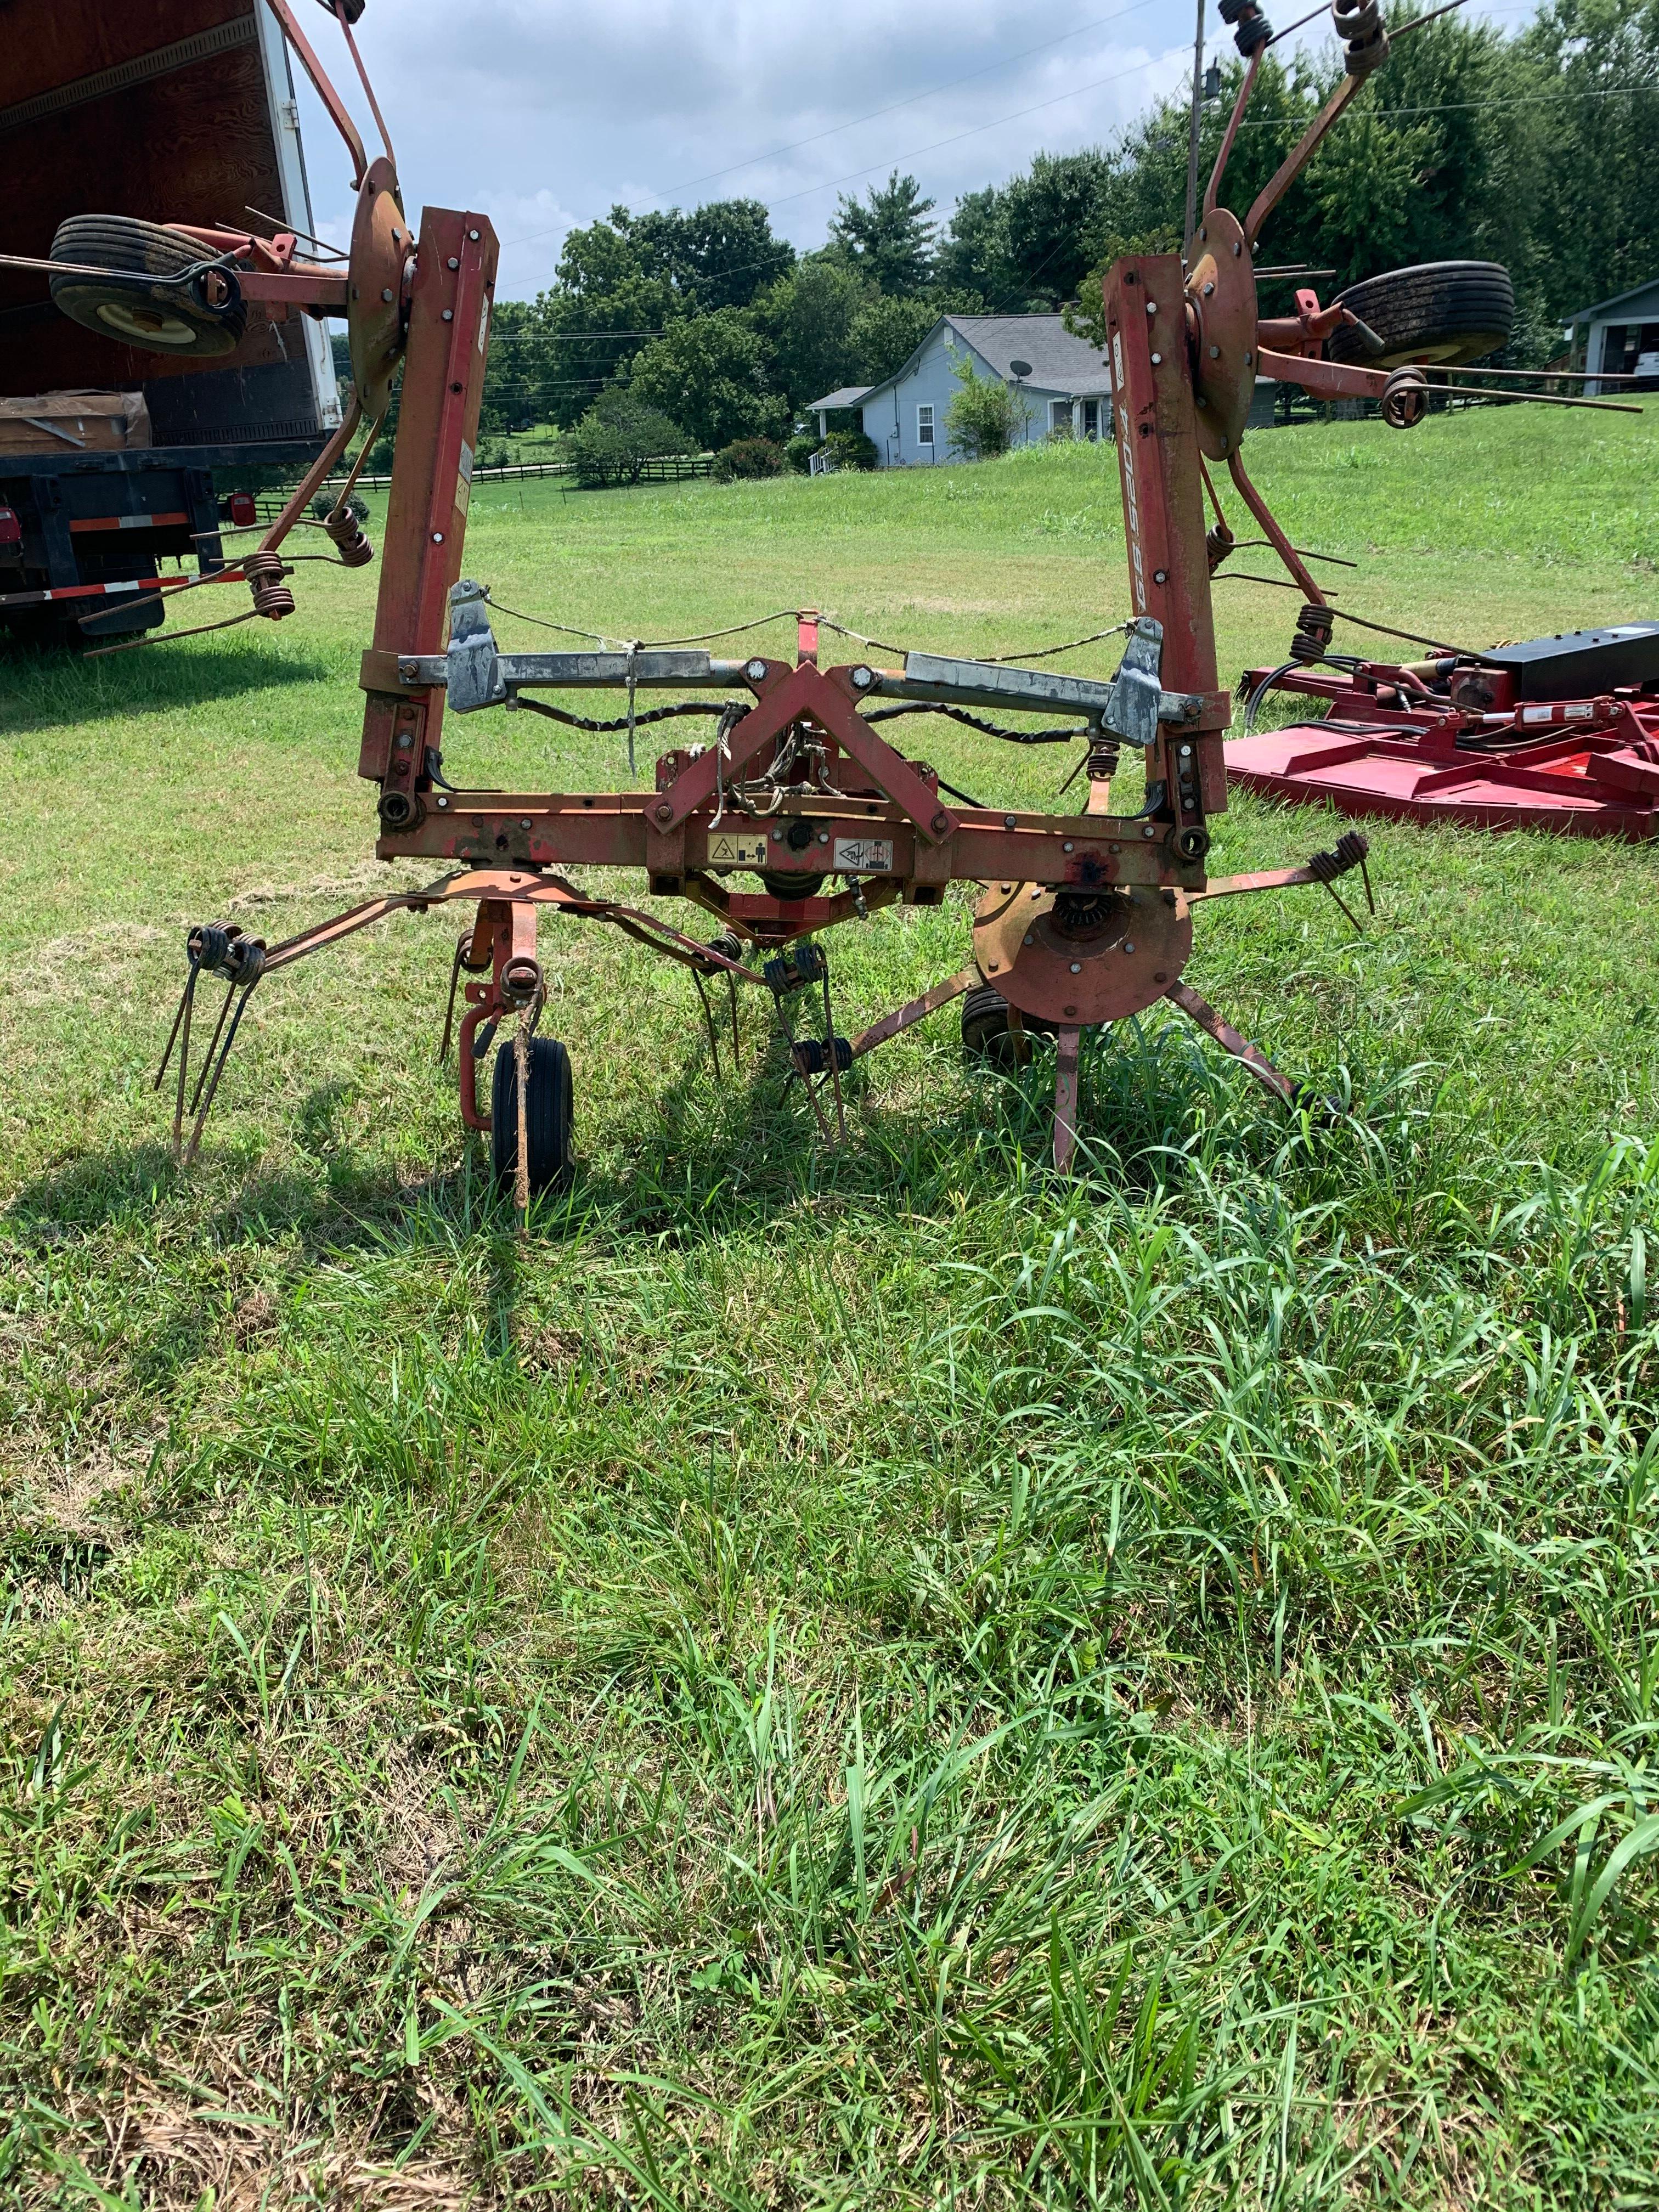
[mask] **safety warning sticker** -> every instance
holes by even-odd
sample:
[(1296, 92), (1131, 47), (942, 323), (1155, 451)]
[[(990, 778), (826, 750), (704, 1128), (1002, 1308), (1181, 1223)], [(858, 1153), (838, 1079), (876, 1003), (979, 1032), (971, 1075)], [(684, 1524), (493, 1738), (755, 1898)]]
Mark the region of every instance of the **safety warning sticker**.
[(714, 833), (708, 840), (708, 863), (712, 866), (754, 866), (764, 862), (767, 854), (767, 842), (763, 834), (737, 834)]
[(891, 840), (866, 837), (847, 837), (836, 836), (832, 845), (832, 866), (837, 871), (845, 873), (890, 872), (893, 863), (893, 844)]

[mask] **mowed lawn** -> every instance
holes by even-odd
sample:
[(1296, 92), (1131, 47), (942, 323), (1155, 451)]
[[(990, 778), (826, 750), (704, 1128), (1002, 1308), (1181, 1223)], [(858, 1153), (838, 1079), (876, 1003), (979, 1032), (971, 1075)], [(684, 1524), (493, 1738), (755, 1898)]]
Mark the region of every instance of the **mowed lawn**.
[[(376, 865), (355, 678), (376, 576), (301, 566), (295, 618), (99, 660), (0, 659), (3, 1173), (0, 2197), (6, 2203), (185, 2207), (1624, 2206), (1659, 2204), (1659, 936), (1650, 849), (1376, 827), (1377, 919), (1360, 939), (1313, 889), (1200, 912), (1191, 979), (1284, 1065), (1352, 1104), (1334, 1126), (1288, 1120), (1177, 1017), (1087, 1040), (1078, 1173), (1047, 1169), (1048, 1066), (1016, 1084), (964, 1067), (951, 1008), (860, 1066), (844, 1151), (826, 1155), (757, 1011), (717, 1085), (690, 980), (594, 927), (543, 923), (552, 1030), (574, 1054), (580, 1170), (517, 1237), (434, 1058), (457, 916), (403, 917), (259, 988), (197, 1169), (177, 1173), (151, 1085), (195, 920), (229, 918), (273, 939), (413, 872)], [(1127, 611), (1113, 454), (1079, 447), (929, 473), (574, 496), (541, 484), (479, 487), (465, 562), (505, 605), (617, 637), (674, 638), (808, 603), (896, 644), (1005, 653), (1095, 630)], [(1473, 644), (1658, 611), (1659, 420), (1514, 410), (1258, 435), (1250, 458), (1297, 541), (1363, 563), (1334, 574), (1357, 611)], [(838, 1018), (852, 1030), (963, 963), (969, 895), (835, 937)], [(447, 771), (460, 783), (600, 787), (626, 778), (623, 742), (499, 714), (450, 724)], [(1039, 803), (1072, 763), (918, 720), (905, 740), (979, 797)], [(1224, 678), (1285, 653), (1297, 597), (1237, 580), (1217, 585)], [(1216, 869), (1304, 859), (1336, 825), (1243, 800), (1218, 825)], [(184, 601), (175, 622), (239, 609), (240, 591)], [(1062, 665), (1109, 673), (1109, 641)]]

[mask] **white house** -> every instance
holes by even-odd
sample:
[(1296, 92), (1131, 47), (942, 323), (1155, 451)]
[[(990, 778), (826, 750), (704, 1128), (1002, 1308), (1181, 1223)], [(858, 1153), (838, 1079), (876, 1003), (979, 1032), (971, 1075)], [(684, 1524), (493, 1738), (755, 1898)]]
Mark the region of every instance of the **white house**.
[[(1572, 359), (1577, 360), (1583, 347), (1582, 365), (1592, 379), (1629, 374), (1659, 386), (1659, 278), (1578, 312), (1567, 323)], [(1589, 381), (1583, 388), (1592, 396), (1602, 388), (1598, 381)]]
[(1019, 315), (943, 315), (896, 374), (873, 387), (848, 387), (809, 404), (808, 412), (817, 415), (821, 429), (830, 410), (858, 410), (882, 466), (925, 465), (963, 457), (950, 449), (946, 422), (949, 405), (961, 386), (957, 367), (969, 361), (978, 376), (995, 379), (1015, 389), (1025, 403), (1026, 419), (1014, 442), (1039, 444), (1054, 430), (1092, 441), (1110, 434), (1110, 381), (1103, 357), (1091, 343), (1067, 331), (1060, 313)]

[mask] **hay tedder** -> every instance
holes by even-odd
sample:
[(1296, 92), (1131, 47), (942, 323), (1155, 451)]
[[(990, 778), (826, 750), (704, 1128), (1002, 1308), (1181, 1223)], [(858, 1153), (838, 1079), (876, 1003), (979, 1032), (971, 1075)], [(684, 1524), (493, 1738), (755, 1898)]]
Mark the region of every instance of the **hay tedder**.
[[(1225, 807), (1231, 698), (1218, 683), (1210, 579), (1235, 546), (1210, 476), (1218, 463), (1304, 599), (1291, 659), (1264, 682), (1300, 681), (1326, 665), (1381, 703), (1466, 680), (1465, 662), (1415, 675), (1332, 655), (1334, 609), (1243, 470), (1240, 447), (1258, 376), (1377, 401), (1389, 424), (1409, 428), (1428, 409), (1430, 378), (1350, 307), (1299, 293), (1294, 317), (1259, 318), (1255, 253), (1263, 222), (1389, 46), (1374, 0), (1334, 0), (1346, 77), (1241, 221), (1218, 198), (1271, 29), (1252, 0), (1221, 0), (1248, 69), (1185, 252), (1121, 259), (1105, 280), (1105, 326), (1130, 574), (1121, 665), (1110, 682), (1054, 672), (1060, 646), (1022, 656), (1030, 665), (886, 648), (801, 610), (793, 659), (710, 652), (730, 631), (689, 641), (611, 642), (564, 624), (580, 647), (518, 653), (497, 643), (488, 586), (461, 574), (496, 269), (496, 239), (482, 216), (427, 209), (415, 234), (404, 216), (390, 147), (373, 162), (284, 0), (268, 0), (352, 151), (358, 204), (347, 270), (305, 265), (290, 240), (195, 235), (190, 265), (105, 271), (131, 328), (133, 303), (191, 324), (260, 302), (347, 318), (355, 393), (345, 424), (240, 570), (265, 617), (292, 611), (285, 541), (364, 422), (371, 439), (401, 368), (401, 399), (374, 634), (360, 676), (367, 698), (358, 772), (378, 788), (379, 857), (443, 863), (447, 872), (271, 945), (223, 924), (190, 932), (188, 976), (162, 1069), (176, 1056), (175, 1139), (193, 1154), (252, 991), (264, 978), (396, 911), (463, 903), (471, 912), (454, 952), (446, 1050), (458, 996), (460, 1111), (524, 1206), (571, 1171), (572, 1078), (566, 1046), (538, 1030), (547, 996), (538, 945), (542, 916), (610, 924), (690, 971), (718, 1073), (722, 1030), (708, 988), (728, 993), (734, 1048), (739, 994), (762, 994), (826, 1141), (844, 1130), (844, 1077), (860, 1056), (957, 998), (969, 1047), (1018, 1064), (1040, 1036), (1054, 1042), (1054, 1160), (1064, 1169), (1074, 1152), (1079, 1033), (1170, 1001), (1286, 1103), (1298, 1091), (1185, 980), (1197, 911), (1210, 900), (1364, 873), (1366, 842), (1352, 831), (1303, 864), (1218, 879), (1206, 873), (1213, 817)], [(647, 789), (559, 793), (457, 788), (444, 774), (443, 720), (499, 709), (627, 732), (629, 755), (647, 726), (707, 717), (708, 741), (662, 753)], [(939, 905), (957, 881), (981, 886), (963, 966), (856, 1033), (838, 1026), (826, 934), (890, 904)], [(1073, 744), (1084, 794), (1079, 811), (1041, 812), (969, 799), (890, 741), (888, 724), (941, 713), (1009, 740)], [(712, 939), (572, 880), (580, 869), (635, 871), (649, 895), (714, 918)], [(189, 1084), (194, 998), (204, 975), (227, 986), (193, 1090)], [(1110, 786), (1124, 744), (1146, 756), (1145, 804), (1115, 812)], [(342, 492), (325, 527), (349, 562), (373, 557)], [(611, 721), (587, 721), (553, 701), (609, 690), (619, 696)], [(80, 270), (70, 312), (99, 313), (98, 271)], [(349, 39), (362, 0), (325, 0)], [(821, 665), (825, 632), (862, 651)], [(488, 1103), (477, 1072), (500, 1030)], [(1630, 717), (1649, 711), (1612, 685)]]

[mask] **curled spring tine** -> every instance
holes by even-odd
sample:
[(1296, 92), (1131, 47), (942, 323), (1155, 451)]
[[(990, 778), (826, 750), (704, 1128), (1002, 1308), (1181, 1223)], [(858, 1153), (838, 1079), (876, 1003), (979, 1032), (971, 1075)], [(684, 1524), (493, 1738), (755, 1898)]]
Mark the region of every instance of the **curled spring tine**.
[(191, 1139), (184, 1158), (184, 1165), (188, 1168), (195, 1160), (204, 1127), (236, 1036), (241, 1018), (258, 979), (257, 975), (242, 990), (216, 1062), (212, 1062), (210, 1048), (209, 1061), (203, 1071), (205, 1080), (210, 1066), (212, 1073), (193, 1126)]
[(701, 973), (694, 966), (690, 971), (699, 995), (710, 1047), (715, 1081), (718, 1085), (722, 1080), (717, 1035), (711, 1003)]
[(193, 1115), (198, 1110), (225, 1024), (236, 993), (237, 985), (233, 979), (228, 985), (226, 999), (222, 1004), (189, 1109)]
[[(158, 1091), (166, 1074), (182, 1025), (186, 1024), (199, 968), (197, 961), (193, 957), (189, 961), (187, 976), (175, 1014), (165, 1049), (153, 1081), (152, 1089)], [(188, 1042), (188, 1028), (185, 1031), (186, 1048)]]
[(828, 959), (826, 954), (822, 974), (822, 984), (824, 1008), (825, 1046), (836, 1109), (838, 1143), (844, 1145), (846, 1140), (846, 1120), (831, 1000)]
[(454, 1010), (460, 974), (465, 953), (471, 940), (472, 932), (469, 929), (459, 937), (453, 962), (442, 1037), (437, 1057), (439, 1066), (447, 1062), (451, 1047)]
[(1334, 884), (1328, 881), (1324, 886), (1349, 921), (1357, 934), (1364, 934), (1363, 927), (1336, 889)]
[[(173, 1026), (173, 1034), (179, 1037), (179, 1062), (172, 1139), (174, 1161), (179, 1157), (188, 1070), (194, 994), (200, 971), (199, 963), (192, 957), (185, 985)], [(172, 1036), (155, 1079), (155, 1087), (159, 1088), (173, 1047)]]

